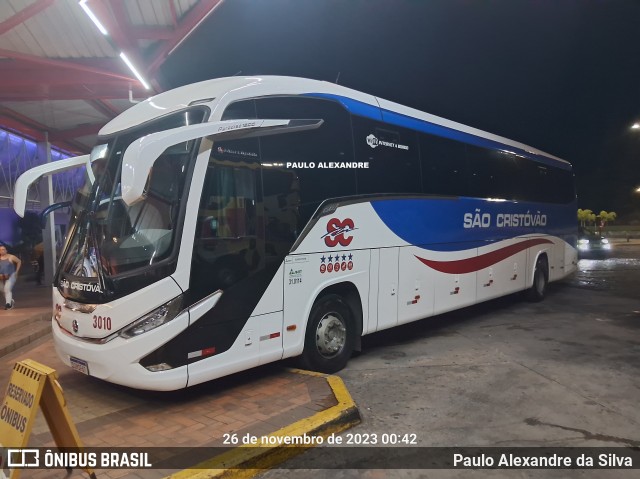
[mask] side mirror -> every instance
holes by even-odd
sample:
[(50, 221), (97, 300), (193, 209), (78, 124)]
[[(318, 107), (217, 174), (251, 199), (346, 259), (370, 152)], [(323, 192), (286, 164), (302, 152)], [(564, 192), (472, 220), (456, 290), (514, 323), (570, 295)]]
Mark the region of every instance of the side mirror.
[(90, 158), (89, 154), (43, 164), (33, 168), (23, 173), (18, 179), (15, 184), (14, 191), (14, 210), (20, 217), (24, 217), (26, 206), (28, 188), (32, 183), (42, 176), (50, 175), (87, 164)]

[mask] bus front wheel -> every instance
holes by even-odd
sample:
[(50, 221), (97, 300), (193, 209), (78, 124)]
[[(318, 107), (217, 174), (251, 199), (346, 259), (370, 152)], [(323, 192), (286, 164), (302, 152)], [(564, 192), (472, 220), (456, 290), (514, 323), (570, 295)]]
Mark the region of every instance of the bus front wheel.
[(304, 350), (300, 360), (300, 366), (303, 368), (326, 373), (334, 373), (345, 367), (352, 353), (354, 342), (353, 316), (349, 307), (339, 295), (332, 294), (318, 298), (311, 311), (306, 332)]
[(536, 302), (542, 301), (546, 295), (548, 284), (548, 263), (546, 257), (542, 256), (537, 259), (534, 272), (533, 283), (527, 295), (529, 301)]

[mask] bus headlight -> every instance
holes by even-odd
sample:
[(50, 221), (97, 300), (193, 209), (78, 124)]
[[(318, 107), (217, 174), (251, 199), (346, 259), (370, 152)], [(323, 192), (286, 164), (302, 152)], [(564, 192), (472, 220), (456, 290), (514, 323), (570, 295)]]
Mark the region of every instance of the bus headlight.
[(64, 302), (64, 306), (72, 311), (79, 311), (86, 314), (90, 314), (97, 308), (98, 304), (88, 304), (80, 303), (66, 299)]
[(127, 339), (137, 336), (154, 329), (168, 322), (177, 317), (181, 310), (182, 306), (182, 296), (179, 296), (143, 316), (121, 331), (120, 336)]

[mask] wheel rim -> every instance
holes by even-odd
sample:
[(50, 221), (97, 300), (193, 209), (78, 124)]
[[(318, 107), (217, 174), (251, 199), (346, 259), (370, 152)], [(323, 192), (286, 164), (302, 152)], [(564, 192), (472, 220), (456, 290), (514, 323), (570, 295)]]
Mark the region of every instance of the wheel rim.
[(345, 347), (346, 339), (346, 327), (343, 319), (337, 312), (331, 312), (324, 315), (318, 324), (316, 332), (316, 347), (321, 356), (328, 358), (332, 358), (340, 354)]

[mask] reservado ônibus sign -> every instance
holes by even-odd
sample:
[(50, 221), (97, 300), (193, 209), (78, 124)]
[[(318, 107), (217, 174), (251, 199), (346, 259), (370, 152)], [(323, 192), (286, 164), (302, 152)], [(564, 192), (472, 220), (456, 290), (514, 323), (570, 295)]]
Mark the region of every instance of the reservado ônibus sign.
[[(80, 440), (74, 424), (67, 409), (61, 386), (58, 382), (55, 370), (32, 360), (26, 359), (15, 364), (0, 408), (0, 466), (0, 479), (17, 479), (20, 472), (19, 466), (29, 466), (22, 463), (20, 458), (8, 457), (12, 450), (27, 447), (30, 434), (35, 420), (38, 407), (41, 408), (55, 442), (59, 448), (82, 448)], [(85, 469), (93, 477), (93, 471)]]

